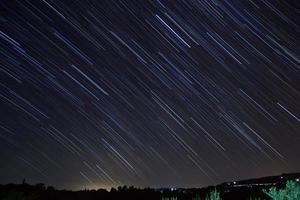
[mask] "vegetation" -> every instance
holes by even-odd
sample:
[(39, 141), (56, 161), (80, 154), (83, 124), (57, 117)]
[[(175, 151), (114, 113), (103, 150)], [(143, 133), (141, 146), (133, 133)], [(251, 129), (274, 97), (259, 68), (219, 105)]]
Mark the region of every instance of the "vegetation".
[(274, 187), (270, 188), (269, 191), (265, 190), (263, 191), (274, 200), (300, 200), (300, 185), (296, 182), (292, 181), (288, 181), (286, 184), (286, 187), (283, 189), (278, 190)]
[(211, 192), (210, 193), (206, 198), (206, 200), (221, 200), (220, 193), (215, 190)]
[[(263, 192), (269, 196), (272, 200), (300, 200), (300, 184), (296, 183), (298, 182), (291, 181), (287, 181), (285, 188), (279, 190), (278, 191), (276, 187), (271, 187), (269, 190), (263, 189)], [(222, 200), (220, 194), (217, 190), (213, 190), (206, 196), (205, 200)], [(194, 200), (201, 200), (200, 196), (198, 195), (191, 199)], [(162, 198), (162, 200), (177, 200), (177, 198)], [(262, 200), (264, 199), (258, 198), (251, 198), (248, 200)]]
[(139, 199), (148, 200), (236, 200), (234, 199), (243, 200), (300, 200), (300, 187), (299, 183), (292, 181), (284, 182), (281, 184), (277, 184), (277, 187), (264, 187), (265, 189), (261, 186), (235, 187), (229, 188), (225, 186), (217, 187), (212, 187), (201, 189), (178, 189), (174, 190), (162, 189), (152, 189), (148, 188), (142, 189), (124, 186), (123, 187), (113, 188), (109, 191), (103, 189), (95, 190), (70, 191), (62, 190), (57, 190), (51, 186), (47, 187), (43, 184), (29, 185), (24, 180), (22, 184), (16, 184), (0, 185), (0, 200), (48, 200), (52, 199), (59, 200), (66, 200), (70, 199), (75, 200), (79, 200), (83, 199), (90, 200), (118, 200), (122, 199), (141, 200)]

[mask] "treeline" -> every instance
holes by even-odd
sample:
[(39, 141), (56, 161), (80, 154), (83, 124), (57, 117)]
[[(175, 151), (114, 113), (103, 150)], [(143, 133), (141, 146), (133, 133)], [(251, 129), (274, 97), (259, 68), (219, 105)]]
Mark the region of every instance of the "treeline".
[(104, 189), (92, 190), (68, 191), (69, 190), (57, 190), (51, 186), (46, 186), (41, 183), (34, 185), (30, 185), (26, 183), (21, 184), (14, 184), (0, 185), (0, 200), (70, 200), (103, 200), (132, 199), (132, 200), (136, 199), (155, 200), (161, 200), (161, 193), (150, 188), (140, 189), (137, 188), (124, 186), (116, 188), (113, 188), (109, 191)]
[(92, 190), (68, 191), (69, 190), (57, 190), (51, 186), (46, 187), (43, 183), (32, 185), (26, 184), (14, 184), (0, 185), (0, 200), (70, 200), (106, 200), (129, 199), (134, 199), (157, 200), (161, 200), (161, 194), (158, 192), (148, 188), (142, 189), (136, 189), (138, 188), (124, 186), (116, 188), (117, 189), (113, 188), (109, 191), (104, 189)]
[(124, 199), (137, 200), (236, 200), (248, 200), (252, 199), (269, 200), (273, 199), (278, 200), (300, 200), (300, 184), (288, 180), (287, 185), (277, 186), (278, 188), (266, 186), (254, 186), (230, 187), (222, 185), (215, 187), (210, 187), (199, 189), (155, 189), (147, 188), (141, 189), (133, 187), (121, 186), (117, 188), (113, 188), (109, 191), (104, 189), (92, 190), (71, 191), (65, 190), (57, 190), (51, 186), (46, 186), (42, 183), (34, 185), (29, 185), (25, 181), (21, 184), (14, 184), (0, 185), (0, 200), (79, 200), (120, 200)]

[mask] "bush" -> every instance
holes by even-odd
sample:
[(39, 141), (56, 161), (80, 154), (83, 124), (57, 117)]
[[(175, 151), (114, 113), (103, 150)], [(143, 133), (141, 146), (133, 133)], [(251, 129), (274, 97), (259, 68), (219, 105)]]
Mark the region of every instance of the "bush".
[(286, 183), (286, 187), (284, 189), (278, 190), (274, 187), (270, 188), (269, 191), (263, 190), (264, 192), (274, 200), (299, 200), (300, 198), (300, 185), (297, 183), (293, 181), (289, 181)]
[(215, 190), (211, 192), (210, 192), (209, 196), (206, 197), (206, 200), (221, 200), (220, 193)]

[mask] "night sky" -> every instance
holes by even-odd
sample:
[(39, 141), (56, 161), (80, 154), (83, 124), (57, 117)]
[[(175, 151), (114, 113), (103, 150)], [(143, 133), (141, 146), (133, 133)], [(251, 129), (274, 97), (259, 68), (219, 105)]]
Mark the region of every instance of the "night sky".
[(125, 184), (140, 187), (200, 187), (234, 180), (300, 171), (300, 2), (275, 0), (224, 1), (212, 0), (171, 1), (159, 0), (80, 1), (44, 0), (1, 0), (0, 8), (0, 183), (19, 182), (24, 178), (30, 183), (42, 182), (59, 188), (76, 189), (119, 186)]

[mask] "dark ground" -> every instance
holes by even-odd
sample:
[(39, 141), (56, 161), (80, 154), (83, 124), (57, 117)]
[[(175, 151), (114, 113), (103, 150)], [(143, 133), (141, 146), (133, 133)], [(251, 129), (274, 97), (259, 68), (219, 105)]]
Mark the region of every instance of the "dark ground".
[(285, 184), (287, 180), (299, 180), (300, 174), (284, 174), (279, 176), (266, 177), (257, 179), (252, 179), (233, 182), (228, 182), (215, 186), (211, 186), (204, 188), (195, 188), (185, 189), (177, 188), (172, 190), (168, 188), (155, 189), (147, 188), (141, 189), (130, 186), (120, 186), (117, 188), (113, 188), (109, 191), (104, 189), (75, 191), (57, 190), (51, 186), (46, 186), (41, 183), (34, 185), (27, 184), (24, 179), (22, 184), (14, 184), (0, 185), (0, 199), (4, 200), (16, 199), (21, 200), (59, 200), (61, 199), (66, 200), (70, 199), (75, 200), (80, 199), (89, 200), (104, 199), (102, 200), (129, 199), (133, 200), (137, 199), (142, 200), (159, 200), (167, 198), (177, 197), (177, 200), (191, 200), (198, 196), (202, 199), (211, 191), (215, 189), (220, 192), (222, 200), (232, 200), (236, 199), (241, 200), (253, 198), (270, 199), (262, 190), (275, 186), (278, 188), (282, 188)]

